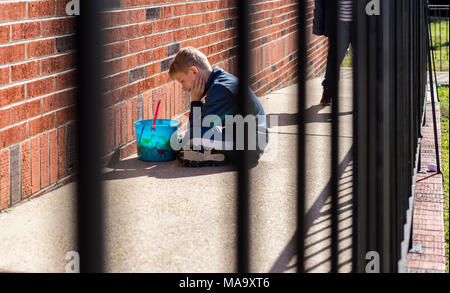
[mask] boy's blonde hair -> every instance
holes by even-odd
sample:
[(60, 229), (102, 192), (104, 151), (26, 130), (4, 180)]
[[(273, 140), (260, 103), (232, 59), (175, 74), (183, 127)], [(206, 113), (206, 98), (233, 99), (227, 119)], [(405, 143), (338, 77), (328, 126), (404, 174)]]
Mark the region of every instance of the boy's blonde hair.
[(201, 70), (209, 70), (211, 67), (207, 58), (201, 51), (193, 47), (188, 46), (179, 50), (170, 66), (169, 71), (169, 75), (172, 79), (174, 74), (179, 72), (186, 73), (191, 66), (195, 66)]

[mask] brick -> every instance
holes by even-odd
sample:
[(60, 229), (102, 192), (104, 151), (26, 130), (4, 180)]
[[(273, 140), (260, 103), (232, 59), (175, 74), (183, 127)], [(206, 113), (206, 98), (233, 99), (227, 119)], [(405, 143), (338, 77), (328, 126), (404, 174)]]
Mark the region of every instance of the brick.
[(57, 127), (70, 121), (72, 121), (76, 119), (76, 110), (77, 112), (76, 106), (72, 106), (72, 107), (67, 108), (56, 112), (56, 125)]
[(124, 102), (120, 104), (121, 112), (121, 143), (122, 145), (126, 143), (127, 141), (127, 118), (126, 120), (127, 115), (126, 106), (127, 104)]
[(125, 55), (128, 53), (128, 41), (122, 41), (124, 42), (115, 43), (111, 45), (111, 57), (114, 58)]
[(0, 107), (1, 107), (14, 103), (21, 101), (25, 99), (25, 86), (23, 85), (17, 85), (19, 86), (15, 86), (0, 90)]
[(10, 27), (12, 27), (12, 39), (13, 41), (25, 39), (36, 38), (40, 36), (41, 34), (41, 29), (40, 22), (28, 22), (26, 23), (14, 24)]
[(159, 19), (161, 16), (161, 8), (159, 7), (155, 7), (157, 8), (150, 8), (146, 9), (146, 20), (152, 20)]
[(66, 130), (65, 126), (63, 126), (57, 129), (58, 150), (58, 179), (59, 179), (65, 176), (66, 172)]
[(154, 60), (159, 60), (164, 58), (167, 57), (167, 51), (168, 51), (167, 47), (160, 47), (162, 48), (158, 48), (153, 51), (153, 56)]
[(117, 8), (121, 8), (122, 2), (122, 0), (111, 0), (103, 2), (105, 3), (104, 6), (105, 10), (107, 10)]
[(11, 123), (11, 109), (3, 109), (5, 110), (0, 110), (0, 129), (9, 126)]
[(33, 57), (37, 57), (49, 55), (53, 54), (55, 50), (55, 44), (54, 39), (46, 39), (48, 40), (44, 40), (32, 42), (28, 43), (28, 48), (27, 53), (29, 58)]
[(139, 25), (129, 25), (131, 26), (122, 27), (122, 33), (121, 31), (122, 40), (130, 39), (138, 37), (140, 32)]
[(61, 53), (61, 52), (65, 52), (71, 50), (75, 48), (75, 40), (74, 36), (66, 36), (64, 37), (56, 38), (55, 44), (56, 52)]
[(31, 61), (33, 62), (23, 63), (25, 64), (16, 65), (11, 67), (11, 78), (12, 82), (16, 82), (19, 81), (36, 77), (40, 75), (40, 61)]
[(66, 92), (62, 92), (43, 98), (42, 109), (43, 113), (45, 113), (56, 110), (57, 109), (65, 107), (72, 104), (68, 91), (64, 91)]
[(68, 88), (72, 87), (76, 85), (76, 72), (74, 69), (73, 71), (67, 72), (56, 76), (55, 81), (55, 90), (59, 90)]
[(115, 131), (115, 135), (114, 133), (115, 139), (114, 148), (117, 148), (121, 143), (121, 120), (120, 105), (118, 105), (114, 107), (114, 111)]
[(8, 67), (4, 67), (6, 68), (0, 68), (0, 85), (8, 84), (10, 81), (10, 68)]
[(138, 10), (130, 10), (129, 13), (129, 17), (130, 23), (135, 23), (143, 21), (147, 20), (146, 19), (146, 10), (144, 9), (140, 9)]
[(116, 60), (105, 62), (103, 64), (103, 72), (104, 76), (108, 76), (119, 72), (121, 71), (121, 61), (120, 59), (116, 59)]
[(178, 43), (174, 43), (176, 44), (172, 44), (167, 47), (167, 56), (171, 56), (176, 54), (180, 49), (180, 44)]
[(145, 49), (145, 38), (140, 38), (138, 39), (130, 40), (129, 43), (129, 50), (130, 52), (134, 52), (141, 51)]
[(127, 128), (127, 142), (129, 142), (133, 140), (133, 130), (132, 117), (133, 105), (132, 100), (128, 100), (126, 103), (127, 107), (126, 106)]
[(28, 122), (28, 137), (32, 137), (41, 133), (45, 131), (47, 131), (55, 127), (55, 117), (54, 112), (50, 114), (46, 115), (32, 120)]
[(163, 20), (158, 20), (153, 22), (153, 31), (154, 33), (161, 32), (166, 30), (166, 27), (167, 23), (165, 19), (161, 19)]
[(128, 12), (126, 11), (122, 11), (120, 12), (112, 12), (111, 15), (111, 25), (113, 26), (127, 24), (128, 22)]
[(130, 71), (129, 78), (129, 82), (131, 83), (138, 80), (143, 78), (146, 77), (145, 67), (139, 67), (141, 68), (137, 68)]
[(168, 58), (170, 59), (166, 59), (162, 61), (161, 62), (160, 70), (161, 72), (168, 71), (171, 63), (172, 63), (174, 58)]
[(0, 44), (2, 44), (10, 42), (10, 26), (8, 25), (3, 25), (5, 26), (0, 26)]
[(13, 45), (2, 47), (0, 49), (0, 65), (3, 64), (11, 63), (21, 61), (25, 59), (25, 44), (16, 44), (18, 45)]
[(41, 185), (40, 187), (41, 189), (49, 185), (49, 135), (50, 134), (46, 133), (40, 136), (40, 163), (41, 173), (40, 171), (41, 177)]
[(67, 70), (72, 68), (75, 67), (76, 57), (75, 53), (71, 53), (63, 55), (49, 58), (42, 60), (42, 74), (49, 74)]
[(67, 4), (72, 0), (56, 0), (56, 15), (62, 15), (67, 16), (66, 12), (66, 8)]
[(136, 83), (128, 85), (122, 89), (122, 100), (125, 100), (136, 96), (139, 92), (139, 83)]
[(186, 14), (186, 4), (182, 4), (180, 5), (175, 5), (174, 8), (174, 15), (182, 15)]
[(23, 124), (14, 126), (0, 131), (0, 148), (6, 147), (21, 141), (25, 139), (26, 137), (26, 123)]
[(0, 210), (4, 209), (10, 206), (10, 173), (9, 153), (9, 149), (5, 149), (0, 151)]
[(26, 17), (26, 7), (27, 3), (23, 2), (18, 2), (20, 3), (15, 2), (17, 3), (0, 3), (0, 22), (3, 21), (9, 21), (21, 19), (25, 19)]
[(48, 0), (44, 1), (30, 2), (28, 4), (28, 17), (31, 18), (50, 16), (51, 16), (55, 14), (55, 2), (52, 0)]
[(122, 58), (122, 70), (127, 70), (134, 67), (138, 66), (138, 55), (136, 54), (134, 55), (132, 55)]
[(49, 165), (50, 173), (50, 184), (51, 184), (57, 181), (58, 177), (58, 161), (57, 134), (57, 130), (55, 129), (49, 133), (49, 145), (50, 167)]
[(154, 77), (154, 87), (157, 87), (166, 83), (167, 81), (167, 73), (164, 73), (160, 74)]
[(21, 156), (20, 145), (18, 144), (11, 147), (10, 154), (10, 175), (11, 197), (11, 204), (14, 204), (18, 202), (22, 199), (21, 192), (22, 194), (21, 187)]
[(21, 149), (22, 157), (21, 168), (22, 168), (21, 172), (22, 176), (21, 180), (22, 186), (22, 195), (21, 193), (22, 198), (26, 198), (31, 195), (31, 156), (30, 141), (28, 140), (21, 144)]
[(42, 21), (42, 35), (43, 37), (52, 36), (62, 35), (71, 33), (75, 32), (75, 23), (74, 19), (70, 18), (63, 18), (59, 19), (54, 19)]
[(39, 149), (40, 151), (39, 142), (39, 137), (36, 137), (31, 139), (31, 185), (32, 189), (31, 193), (34, 193), (40, 190), (40, 154)]
[(148, 78), (139, 82), (139, 92), (142, 93), (151, 89), (152, 87), (153, 89), (153, 78)]
[(153, 51), (149, 50), (138, 54), (138, 61), (140, 65), (142, 65), (151, 62), (153, 59)]
[(151, 22), (147, 22), (139, 25), (139, 28), (141, 36), (149, 35), (152, 34), (153, 30), (153, 23)]
[(69, 123), (67, 126), (66, 133), (67, 138), (66, 143), (66, 174), (68, 175), (75, 171), (75, 161), (76, 155), (75, 150), (76, 138), (76, 131), (75, 127), (73, 123)]
[(153, 75), (161, 71), (160, 68), (160, 62), (156, 62), (151, 64), (146, 67), (146, 76), (148, 77)]
[(17, 106), (13, 107), (12, 112), (13, 110), (13, 124), (17, 123), (24, 120), (34, 117), (40, 114), (41, 110), (41, 101), (39, 100), (35, 100), (33, 101), (27, 102)]
[(31, 82), (27, 84), (27, 97), (30, 98), (39, 96), (47, 94), (53, 91), (54, 89), (54, 79), (55, 78), (51, 77), (50, 78), (42, 79), (37, 81)]

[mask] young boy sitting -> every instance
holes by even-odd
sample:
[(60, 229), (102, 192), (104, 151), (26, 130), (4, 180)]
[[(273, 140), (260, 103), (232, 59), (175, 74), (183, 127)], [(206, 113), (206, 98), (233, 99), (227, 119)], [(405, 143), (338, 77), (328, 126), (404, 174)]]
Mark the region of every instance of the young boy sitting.
[[(237, 159), (237, 151), (242, 150), (243, 138), (238, 132), (239, 125), (243, 120), (236, 116), (236, 99), (238, 92), (238, 78), (218, 67), (212, 68), (206, 56), (196, 48), (186, 47), (178, 52), (170, 66), (169, 73), (170, 78), (181, 83), (183, 90), (190, 92), (191, 110), (189, 116), (189, 130), (186, 134), (189, 142), (178, 153), (177, 157), (182, 164), (189, 167), (214, 166), (222, 165)], [(263, 108), (251, 89), (249, 89), (250, 106), (249, 113), (253, 115), (244, 117), (248, 127), (248, 154), (251, 164), (256, 165), (267, 143), (267, 125)], [(233, 121), (237, 124), (230, 126), (227, 122)], [(255, 125), (255, 129), (251, 129), (250, 125)], [(255, 117), (254, 123), (250, 120)]]

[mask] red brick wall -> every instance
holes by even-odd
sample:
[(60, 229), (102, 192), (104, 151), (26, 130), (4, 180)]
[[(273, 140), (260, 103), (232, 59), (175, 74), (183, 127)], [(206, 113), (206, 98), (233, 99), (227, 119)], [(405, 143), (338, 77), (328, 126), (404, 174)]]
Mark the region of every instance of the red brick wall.
[(72, 47), (71, 37), (75, 31), (75, 19), (66, 15), (64, 1), (43, 0), (41, 1), (22, 1), (18, 2), (0, 1), (0, 176), (0, 211), (32, 195), (38, 194), (67, 180), (72, 173), (72, 156), (66, 157), (67, 151), (73, 150), (67, 143), (67, 134), (73, 135), (73, 131), (66, 131), (74, 117), (75, 97), (74, 86), (75, 54)]
[[(74, 172), (74, 158), (75, 78), (75, 55), (72, 38), (75, 31), (75, 19), (65, 15), (65, 5), (69, 0), (45, 0), (5, 3), (0, 4), (0, 187), (1, 194), (0, 210), (32, 195), (38, 194), (67, 180)], [(228, 0), (207, 1), (141, 0), (110, 0), (103, 15), (104, 31), (104, 61), (105, 143), (104, 148), (105, 160), (123, 158), (136, 152), (134, 121), (152, 118), (157, 101), (162, 98), (159, 118), (172, 118), (184, 113), (188, 109), (189, 99), (178, 84), (168, 79), (168, 68), (173, 57), (180, 48), (190, 45), (198, 48), (206, 54), (211, 64), (216, 65), (236, 75), (237, 22), (235, 2)], [(258, 96), (295, 81), (297, 60), (296, 49), (296, 0), (261, 1), (253, 0), (251, 7), (251, 87)], [(313, 0), (308, 0), (308, 76), (315, 76), (323, 70), (326, 54), (326, 44), (323, 38), (311, 36)], [(10, 188), (15, 183), (19, 188)]]

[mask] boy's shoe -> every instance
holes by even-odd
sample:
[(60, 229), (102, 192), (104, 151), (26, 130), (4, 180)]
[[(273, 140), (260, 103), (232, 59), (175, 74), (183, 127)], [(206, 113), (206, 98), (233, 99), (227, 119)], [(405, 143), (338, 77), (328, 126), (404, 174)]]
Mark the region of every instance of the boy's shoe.
[(328, 90), (328, 87), (324, 87), (323, 90), (323, 94), (320, 103), (321, 106), (330, 106), (331, 104), (331, 100), (332, 100)]
[(212, 150), (206, 150), (202, 148), (202, 150), (181, 150), (177, 152), (177, 158), (184, 166), (189, 167), (196, 167), (217, 166), (224, 166), (227, 162), (226, 157), (224, 152), (220, 150), (210, 149)]

